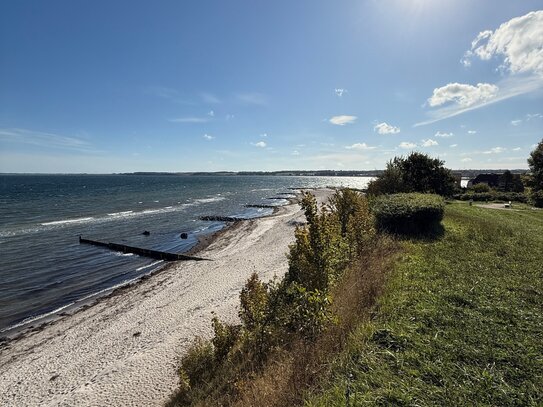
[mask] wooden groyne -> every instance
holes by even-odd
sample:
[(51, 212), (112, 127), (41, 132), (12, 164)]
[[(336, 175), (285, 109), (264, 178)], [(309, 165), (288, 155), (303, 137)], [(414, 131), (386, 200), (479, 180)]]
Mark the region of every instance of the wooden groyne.
[(247, 220), (247, 219), (239, 217), (223, 216), (209, 215), (211, 216), (200, 216), (199, 219), (205, 221), (210, 221), (229, 222), (238, 222), (242, 221)]
[(275, 209), (281, 206), (279, 205), (275, 205), (257, 204), (246, 204), (248, 205), (243, 205), (247, 208), (262, 208)]
[(103, 242), (82, 238), (80, 235), (79, 239), (79, 243), (88, 244), (107, 248), (111, 250), (126, 253), (131, 253), (135, 254), (160, 260), (172, 261), (189, 260), (193, 260), (197, 261), (208, 260), (208, 259), (180, 254), (142, 248), (109, 242)]

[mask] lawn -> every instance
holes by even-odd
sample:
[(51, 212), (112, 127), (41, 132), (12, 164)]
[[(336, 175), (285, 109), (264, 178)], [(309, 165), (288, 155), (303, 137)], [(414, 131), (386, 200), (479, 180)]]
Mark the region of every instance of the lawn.
[(522, 209), (517, 211), (481, 208), (462, 202), (447, 205), (443, 222), (445, 233), (434, 240), (410, 240), (402, 242), (404, 255), (397, 261), (372, 321), (359, 326), (351, 336), (346, 350), (335, 360), (331, 376), (324, 379), (321, 388), (306, 397), (306, 406), (400, 405), (404, 406), (542, 406), (543, 400), (543, 210)]

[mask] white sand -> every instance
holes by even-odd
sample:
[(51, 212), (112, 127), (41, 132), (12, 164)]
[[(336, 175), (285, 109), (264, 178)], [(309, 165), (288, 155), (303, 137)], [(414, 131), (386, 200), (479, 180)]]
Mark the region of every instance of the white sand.
[[(12, 343), (0, 352), (0, 406), (159, 406), (165, 402), (178, 383), (176, 373), (178, 359), (196, 335), (207, 337), (211, 334), (211, 313), (215, 312), (222, 320), (236, 321), (239, 291), (252, 272), (257, 272), (264, 281), (283, 275), (288, 267), (286, 253), (294, 237), (292, 221), (303, 221), (303, 215), (298, 205), (291, 205), (281, 209), (276, 216), (246, 222), (238, 229), (228, 231), (199, 255), (214, 260), (207, 262), (182, 262), (92, 306), (55, 322), (41, 331), (32, 333)], [(322, 200), (330, 191), (322, 190), (316, 194)]]

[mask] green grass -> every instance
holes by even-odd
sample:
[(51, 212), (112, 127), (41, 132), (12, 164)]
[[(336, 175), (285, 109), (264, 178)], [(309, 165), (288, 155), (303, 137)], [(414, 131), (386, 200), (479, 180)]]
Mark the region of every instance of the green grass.
[(487, 209), (460, 203), (447, 204), (444, 221), (445, 235), (437, 241), (405, 240), (405, 254), (398, 262), (380, 301), (380, 307), (371, 322), (357, 328), (349, 339), (348, 347), (336, 361), (330, 377), (324, 380), (319, 392), (307, 395), (306, 406), (372, 406), (543, 406), (543, 211), (528, 210), (512, 211)]

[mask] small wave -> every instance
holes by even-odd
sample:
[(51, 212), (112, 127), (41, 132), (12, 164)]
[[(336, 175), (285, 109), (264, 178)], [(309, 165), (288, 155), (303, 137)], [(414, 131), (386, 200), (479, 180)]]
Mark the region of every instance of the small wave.
[(93, 217), (84, 217), (82, 218), (78, 218), (61, 220), (42, 223), (40, 224), (43, 226), (51, 226), (68, 224), (81, 223), (87, 223), (92, 221), (96, 219)]
[(134, 213), (134, 211), (130, 210), (129, 211), (125, 211), (110, 213), (106, 214), (109, 216), (116, 217), (122, 216), (126, 216)]
[(220, 196), (214, 196), (216, 197), (203, 198), (194, 200), (194, 203), (208, 203), (221, 201), (225, 199), (224, 197)]
[(22, 321), (18, 323), (8, 327), (1, 330), (0, 329), (0, 333), (3, 332), (18, 328), (31, 323), (38, 320), (42, 319), (60, 312), (61, 311), (75, 304), (75, 301), (70, 303), (62, 306), (52, 311), (32, 317), (27, 318)]
[[(93, 223), (108, 222), (130, 217), (134, 217), (165, 213), (181, 211), (192, 204), (181, 204), (183, 205), (171, 206), (167, 206), (162, 208), (142, 210), (143, 211), (132, 211), (132, 210), (109, 213), (106, 215), (92, 217), (72, 218), (40, 223), (33, 227), (27, 227), (19, 229), (9, 230), (4, 230), (0, 231), (0, 238), (18, 236), (40, 232), (49, 228), (59, 228), (72, 225)], [(220, 200), (225, 198), (215, 199), (213, 200)]]
[(119, 257), (130, 257), (135, 255), (132, 253), (113, 252), (110, 253), (112, 254)]
[(159, 260), (150, 264), (137, 268), (136, 271), (138, 272), (143, 270), (154, 266), (158, 264), (160, 264), (164, 262), (164, 260)]

